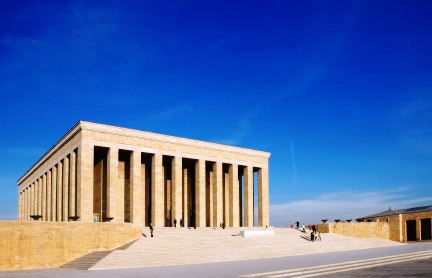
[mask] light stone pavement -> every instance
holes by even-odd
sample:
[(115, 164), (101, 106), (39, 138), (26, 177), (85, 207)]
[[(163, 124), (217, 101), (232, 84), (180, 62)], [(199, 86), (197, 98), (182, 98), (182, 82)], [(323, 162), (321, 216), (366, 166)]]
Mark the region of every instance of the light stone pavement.
[(400, 246), (405, 244), (379, 239), (360, 239), (333, 234), (321, 234), (322, 241), (309, 242), (300, 237), (308, 235), (294, 229), (276, 229), (273, 237), (262, 237), (244, 238), (237, 235), (242, 229), (238, 228), (219, 229), (207, 228), (192, 229), (182, 228), (160, 228), (155, 230), (153, 239), (149, 237), (148, 228), (145, 232), (146, 237), (142, 237), (126, 250), (116, 250), (90, 269), (94, 270), (148, 267), (191, 264), (259, 259), (333, 252), (392, 246)]

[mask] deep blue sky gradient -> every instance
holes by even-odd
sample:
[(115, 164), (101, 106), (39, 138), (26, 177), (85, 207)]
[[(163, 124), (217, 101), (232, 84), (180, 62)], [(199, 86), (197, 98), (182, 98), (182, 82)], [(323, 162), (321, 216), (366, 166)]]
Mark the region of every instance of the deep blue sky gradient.
[(2, 133), (0, 141), (0, 219), (16, 218), (17, 179), (79, 119), (270, 151), (270, 187), (272, 222), (277, 225), (285, 225), (296, 220), (315, 221), (324, 218), (356, 217), (393, 207), (400, 208), (432, 203), (432, 1), (153, 1), (37, 1), (2, 1), (0, 11), (0, 90)]

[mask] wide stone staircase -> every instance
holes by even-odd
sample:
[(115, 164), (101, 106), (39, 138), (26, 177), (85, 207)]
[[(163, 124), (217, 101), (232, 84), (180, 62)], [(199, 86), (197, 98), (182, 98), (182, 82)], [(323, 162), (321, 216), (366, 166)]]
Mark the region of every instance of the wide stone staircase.
[(67, 263), (60, 266), (60, 268), (72, 269), (83, 270), (88, 270), (104, 258), (111, 253), (116, 250), (125, 250), (127, 249), (137, 241), (135, 240), (134, 240), (113, 250), (103, 251), (95, 251), (85, 255)]
[(84, 270), (88, 270), (105, 257), (113, 251), (110, 250), (108, 251), (95, 251), (85, 255), (79, 258), (69, 262), (59, 267), (62, 268), (71, 269)]
[(329, 252), (397, 245), (401, 243), (378, 239), (359, 239), (333, 234), (322, 234), (322, 242), (311, 242), (304, 239), (305, 234), (294, 229), (275, 229), (275, 236), (244, 238), (238, 235), (243, 228), (229, 228), (225, 229), (205, 228), (192, 229), (184, 228), (155, 228), (153, 239), (146, 227), (142, 237), (129, 246), (117, 249), (106, 255), (92, 266), (89, 270), (104, 269), (131, 268), (203, 263), (226, 261), (258, 259), (265, 258)]

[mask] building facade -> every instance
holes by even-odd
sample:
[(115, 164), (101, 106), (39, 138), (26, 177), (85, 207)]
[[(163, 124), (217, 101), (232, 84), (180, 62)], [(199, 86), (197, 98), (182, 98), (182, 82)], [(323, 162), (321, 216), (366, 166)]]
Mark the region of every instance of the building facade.
[(400, 242), (421, 241), (428, 241), (432, 240), (432, 206), (423, 206), (421, 207), (416, 207), (404, 209), (393, 210), (391, 209), (371, 215), (355, 219), (359, 222), (375, 222), (388, 223), (388, 229), (389, 239)]
[[(19, 220), (105, 222), (123, 223), (127, 222), (145, 226), (151, 224), (156, 227), (182, 226), (187, 227), (217, 227), (222, 224), (228, 227), (236, 227), (269, 226), (269, 196), (268, 163), (270, 153), (266, 152), (183, 138), (88, 122), (80, 121), (70, 130), (49, 150), (18, 180), (19, 208)], [(258, 221), (254, 221), (256, 213)]]

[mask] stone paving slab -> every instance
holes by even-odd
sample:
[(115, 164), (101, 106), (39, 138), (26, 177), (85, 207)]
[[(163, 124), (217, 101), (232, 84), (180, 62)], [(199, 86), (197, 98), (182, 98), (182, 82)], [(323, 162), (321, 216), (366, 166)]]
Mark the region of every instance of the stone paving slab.
[(402, 245), (402, 243), (379, 239), (360, 239), (333, 234), (321, 234), (322, 241), (309, 242), (301, 237), (308, 235), (294, 229), (275, 229), (275, 237), (261, 237), (245, 238), (238, 235), (242, 229), (231, 228), (226, 230), (209, 228), (190, 229), (182, 228), (160, 228), (155, 230), (153, 238), (149, 237), (148, 233), (125, 250), (116, 250), (92, 267), (91, 270), (104, 269), (131, 268), (191, 264), (217, 262), (245, 260), (258, 259), (332, 252)]

